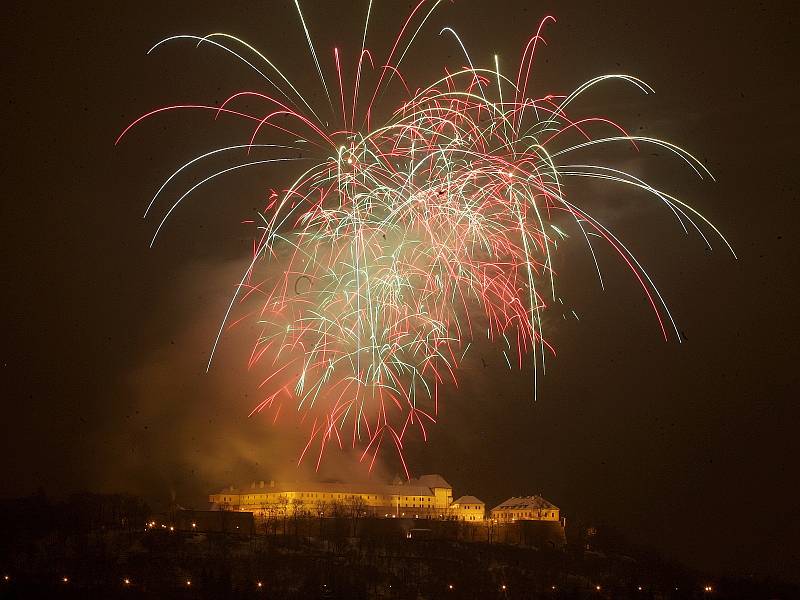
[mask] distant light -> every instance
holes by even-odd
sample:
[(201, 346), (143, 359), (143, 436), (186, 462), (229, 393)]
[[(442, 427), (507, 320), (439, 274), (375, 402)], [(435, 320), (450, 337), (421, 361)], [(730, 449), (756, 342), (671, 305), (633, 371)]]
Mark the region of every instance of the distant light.
[(170, 526), (169, 529), (170, 531), (174, 531), (174, 527), (172, 526)]
[(191, 525), (194, 529), (196, 527), (196, 523), (192, 523)]
[(451, 583), (450, 585), (449, 583), (448, 588), (452, 590), (454, 586)]
[(507, 587), (504, 583), (501, 587), (502, 590), (506, 590), (507, 588)]
[(596, 585), (596, 590), (599, 591), (601, 590), (601, 586), (600, 585)]
[(123, 579), (123, 581), (124, 585), (128, 585), (130, 584), (130, 580), (127, 578)]
[(707, 592), (712, 592), (713, 590), (712, 586), (708, 585), (703, 589)]
[(192, 583), (191, 580), (186, 580), (186, 584), (187, 586), (191, 586)]
[(63, 577), (62, 580), (64, 583), (68, 583), (69, 580), (68, 577)]
[(10, 580), (10, 576), (8, 575), (4, 575), (4, 579), (5, 581), (9, 581)]
[(552, 590), (556, 590), (556, 586), (554, 585), (552, 585), (551, 588)]
[(642, 586), (638, 586), (638, 591), (642, 591)]
[(260, 588), (263, 586), (262, 582), (258, 581), (260, 582), (257, 582), (257, 587)]

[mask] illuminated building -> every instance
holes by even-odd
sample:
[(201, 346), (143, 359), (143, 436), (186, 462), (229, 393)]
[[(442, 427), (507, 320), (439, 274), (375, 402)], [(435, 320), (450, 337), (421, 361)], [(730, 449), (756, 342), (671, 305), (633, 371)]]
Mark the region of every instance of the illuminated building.
[(252, 512), (260, 516), (271, 514), (300, 514), (328, 516), (358, 512), (366, 516), (443, 518), (456, 517), (453, 507), (452, 487), (441, 475), (424, 475), (406, 482), (397, 481), (391, 484), (369, 483), (330, 483), (308, 482), (300, 483), (254, 482), (248, 487), (231, 487), (211, 495), (209, 499), (214, 509)]
[[(251, 513), (258, 518), (297, 515), (325, 517), (340, 516), (364, 516), (388, 518), (429, 518), (481, 522), (487, 517), (485, 503), (474, 496), (464, 495), (453, 501), (452, 487), (441, 475), (431, 474), (407, 481), (396, 480), (389, 484), (370, 482), (363, 483), (305, 482), (289, 483), (254, 481), (248, 486), (236, 487), (232, 486), (209, 496), (212, 510), (219, 510)], [(541, 521), (560, 522), (560, 509), (540, 496), (511, 497), (490, 511), (490, 518), (498, 522)]]
[(539, 495), (530, 496), (512, 497), (492, 509), (490, 513), (490, 518), (500, 522), (509, 522), (525, 520), (546, 521), (559, 521), (560, 515), (560, 509)]
[(460, 496), (451, 506), (451, 513), (460, 520), (471, 521), (483, 521), (485, 518), (485, 503), (474, 496)]

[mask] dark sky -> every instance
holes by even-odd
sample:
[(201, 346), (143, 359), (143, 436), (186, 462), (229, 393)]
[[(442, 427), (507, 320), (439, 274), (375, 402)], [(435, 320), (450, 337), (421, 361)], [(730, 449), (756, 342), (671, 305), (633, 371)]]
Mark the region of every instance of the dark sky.
[[(510, 74), (525, 42), (545, 13), (558, 17), (537, 60), (532, 86), (536, 93), (567, 93), (593, 75), (623, 71), (643, 78), (657, 90), (647, 98), (623, 86), (607, 87), (581, 104), (581, 110), (608, 114), (633, 131), (665, 138), (691, 150), (715, 173), (717, 183), (698, 182), (679, 162), (664, 156), (623, 157), (626, 166), (687, 201), (713, 220), (733, 242), (740, 260), (683, 235), (662, 207), (642, 196), (603, 186), (577, 186), (571, 192), (624, 238), (663, 290), (687, 341), (664, 343), (632, 277), (608, 254), (602, 255), (609, 288), (602, 294), (581, 247), (567, 244), (560, 261), (560, 290), (582, 320), (548, 322), (559, 357), (551, 362), (534, 405), (528, 375), (508, 372), (496, 355), (466, 366), (461, 390), (448, 392), (429, 444), (412, 443), (408, 453), (414, 473), (441, 472), (457, 489), (493, 502), (511, 495), (541, 492), (571, 517), (596, 522), (701, 567), (743, 573), (800, 574), (798, 479), (798, 235), (798, 12), (793, 3), (747, 3), (543, 2), (459, 0), (440, 9), (404, 70), (417, 83), (463, 62), (453, 42), (436, 36), (443, 24), (455, 27), (480, 65), (497, 53)], [(204, 492), (229, 483), (292, 473), (295, 434), (246, 417), (255, 397), (255, 380), (241, 365), (250, 333), (245, 326), (226, 339), (214, 369), (206, 376), (204, 363), (227, 295), (249, 250), (250, 232), (239, 224), (262, 204), (266, 188), (285, 184), (279, 170), (210, 187), (179, 212), (154, 250), (147, 248), (155, 223), (140, 216), (154, 190), (180, 162), (230, 141), (241, 143), (244, 130), (217, 125), (200, 115), (173, 115), (145, 124), (116, 149), (112, 141), (131, 120), (152, 108), (175, 102), (213, 103), (260, 82), (222, 53), (178, 43), (148, 58), (144, 51), (167, 34), (229, 32), (246, 39), (276, 61), (324, 107), (298, 20), (289, 0), (267, 2), (14, 3), (4, 16), (5, 110), (3, 124), (2, 281), (2, 494), (25, 494), (41, 486), (54, 495), (84, 488), (140, 492), (155, 502), (201, 503)], [(306, 2), (308, 22), (326, 69), (335, 44), (351, 59), (358, 47), (366, 2)], [(377, 0), (368, 44), (383, 57), (409, 3)], [(328, 475), (359, 473), (349, 457), (332, 458)], [(380, 471), (391, 474), (396, 467), (389, 458)]]

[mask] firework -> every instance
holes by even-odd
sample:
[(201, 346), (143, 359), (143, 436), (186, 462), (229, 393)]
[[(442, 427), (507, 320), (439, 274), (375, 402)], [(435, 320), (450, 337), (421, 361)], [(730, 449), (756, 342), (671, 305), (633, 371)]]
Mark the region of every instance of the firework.
[[(304, 160), (302, 174), (273, 194), (254, 222), (258, 232), (251, 260), (236, 287), (211, 350), (211, 358), (236, 307), (257, 302), (257, 310), (244, 316), (258, 322), (260, 333), (250, 353), (249, 368), (263, 368), (262, 398), (250, 415), (268, 412), (276, 422), (286, 402), (309, 430), (308, 441), (299, 458), (312, 454), (318, 467), (328, 444), (357, 448), (370, 467), (386, 442), (396, 449), (404, 466), (403, 445), (411, 430), (427, 438), (427, 427), (436, 422), (440, 387), (458, 384), (458, 369), (475, 340), (486, 339), (497, 345), (511, 369), (530, 361), (535, 381), (552, 349), (542, 334), (542, 314), (557, 298), (553, 259), (568, 221), (583, 240), (601, 275), (593, 244), (607, 243), (629, 268), (652, 307), (662, 337), (678, 330), (663, 298), (645, 270), (617, 236), (567, 193), (571, 177), (592, 178), (643, 189), (668, 208), (686, 233), (691, 227), (710, 245), (703, 230), (710, 230), (728, 243), (710, 222), (684, 202), (621, 170), (592, 164), (571, 164), (570, 157), (584, 147), (607, 144), (656, 145), (677, 156), (703, 179), (712, 176), (690, 153), (666, 141), (631, 135), (608, 118), (570, 115), (573, 101), (601, 82), (616, 80), (648, 94), (653, 89), (635, 77), (619, 74), (597, 76), (568, 95), (530, 96), (528, 88), (535, 52), (550, 17), (545, 17), (525, 47), (514, 77), (503, 75), (496, 55), (488, 68), (476, 67), (456, 33), (448, 27), (440, 31), (462, 50), (466, 66), (412, 92), (400, 64), (440, 1), (421, 0), (404, 21), (385, 61), (377, 63), (366, 45), (371, 9), (369, 5), (353, 81), (346, 81), (338, 48), (333, 50), (331, 75), (326, 77), (298, 3), (296, 7), (334, 126), (328, 124), (277, 66), (249, 44), (227, 34), (173, 36), (155, 45), (184, 40), (214, 46), (254, 69), (265, 81), (267, 90), (238, 92), (218, 106), (184, 105), (160, 108), (138, 118), (120, 136), (144, 119), (165, 111), (199, 109), (252, 123), (252, 134), (238, 145), (211, 150), (180, 167), (156, 192), (145, 215), (160, 202), (176, 175), (218, 154), (245, 154), (247, 160), (205, 176), (169, 204), (155, 230), (153, 243), (176, 208), (197, 188), (219, 176), (267, 164)], [(390, 85), (404, 94), (382, 122), (374, 121), (378, 106)], [(291, 144), (266, 144), (269, 133), (297, 140)], [(278, 152), (278, 157), (255, 159), (255, 152)], [(373, 84), (365, 93), (368, 70)], [(298, 149), (312, 157), (298, 159)]]

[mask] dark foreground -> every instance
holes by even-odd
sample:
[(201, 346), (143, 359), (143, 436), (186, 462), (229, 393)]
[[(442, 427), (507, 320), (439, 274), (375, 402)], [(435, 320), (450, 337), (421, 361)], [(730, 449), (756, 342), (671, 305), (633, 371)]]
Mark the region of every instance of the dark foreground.
[(144, 505), (135, 499), (119, 497), (112, 503), (87, 495), (79, 503), (41, 505), (36, 511), (31, 499), (3, 506), (0, 548), (0, 598), (146, 598), (393, 599), (631, 598), (640, 599), (738, 598), (800, 598), (800, 590), (786, 585), (744, 579), (724, 580), (705, 577), (651, 556), (636, 556), (582, 543), (564, 546), (499, 543), (500, 535), (481, 540), (462, 526), (432, 527), (408, 539), (408, 523), (342, 517), (278, 519), (268, 526), (241, 533), (171, 529), (167, 526), (145, 527), (151, 516)]

